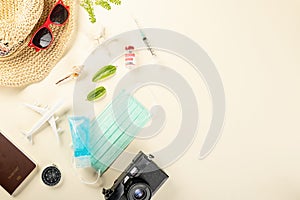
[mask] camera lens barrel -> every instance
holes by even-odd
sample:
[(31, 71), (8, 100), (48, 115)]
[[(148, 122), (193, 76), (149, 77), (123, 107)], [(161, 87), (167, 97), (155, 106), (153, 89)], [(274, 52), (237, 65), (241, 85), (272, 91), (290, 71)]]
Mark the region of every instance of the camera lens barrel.
[(145, 183), (143, 183), (139, 182), (141, 183), (136, 183), (130, 186), (127, 193), (127, 199), (130, 200), (150, 200), (152, 196), (152, 193), (149, 185)]
[(134, 197), (137, 199), (142, 199), (146, 196), (146, 192), (142, 189), (139, 188), (135, 190), (134, 193)]

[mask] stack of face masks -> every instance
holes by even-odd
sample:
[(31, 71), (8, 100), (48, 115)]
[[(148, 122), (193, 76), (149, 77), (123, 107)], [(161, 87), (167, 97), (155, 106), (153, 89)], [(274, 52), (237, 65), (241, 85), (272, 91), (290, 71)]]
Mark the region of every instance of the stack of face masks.
[(91, 122), (91, 131), (90, 148), (92, 164), (92, 167), (96, 169), (96, 170), (100, 170), (101, 174), (105, 172), (107, 169), (125, 149), (132, 141), (137, 134), (146, 124), (151, 118), (150, 114), (146, 108), (142, 105), (133, 97), (127, 93), (123, 91), (115, 98), (111, 104), (107, 106), (105, 110)]
[(129, 94), (123, 91), (113, 100), (111, 104), (106, 107), (104, 111), (91, 122), (89, 132), (90, 134), (89, 139), (88, 150), (90, 154), (91, 162), (91, 166), (96, 170), (103, 174), (107, 169), (117, 158), (125, 149), (132, 141), (137, 134), (147, 123), (151, 118), (151, 116), (147, 109), (133, 97)]

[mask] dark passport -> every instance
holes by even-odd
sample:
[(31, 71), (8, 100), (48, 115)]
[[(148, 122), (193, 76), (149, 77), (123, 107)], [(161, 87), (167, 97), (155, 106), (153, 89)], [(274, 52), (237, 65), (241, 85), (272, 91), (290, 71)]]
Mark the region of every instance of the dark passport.
[(10, 195), (14, 195), (20, 188), (20, 186), (24, 184), (25, 180), (29, 178), (29, 177), (36, 168), (36, 164), (29, 159), (26, 155), (13, 144), (0, 132), (0, 184)]

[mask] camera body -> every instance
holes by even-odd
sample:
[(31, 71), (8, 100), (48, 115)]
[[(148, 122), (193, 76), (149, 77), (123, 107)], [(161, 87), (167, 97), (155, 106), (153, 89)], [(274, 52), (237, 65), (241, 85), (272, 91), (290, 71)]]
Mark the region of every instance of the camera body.
[(119, 177), (114, 183), (114, 185), (109, 189), (103, 189), (103, 193), (106, 200), (150, 200), (152, 197), (168, 178), (169, 176), (162, 170), (151, 160), (151, 156), (146, 156), (143, 152), (139, 152), (132, 162)]

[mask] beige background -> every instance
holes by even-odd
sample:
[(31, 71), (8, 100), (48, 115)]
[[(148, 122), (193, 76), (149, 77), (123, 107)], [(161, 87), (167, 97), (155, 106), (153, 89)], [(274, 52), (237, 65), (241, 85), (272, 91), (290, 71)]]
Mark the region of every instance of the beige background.
[[(161, 54), (161, 62), (173, 67), (181, 73), (188, 80), (197, 95), (201, 118), (198, 136), (183, 157), (165, 169), (171, 177), (153, 199), (171, 199), (175, 200), (190, 199), (215, 200), (265, 200), (300, 199), (300, 135), (299, 121), (300, 105), (299, 85), (300, 63), (300, 22), (299, 18), (300, 4), (299, 0), (238, 0), (213, 0), (209, 1), (199, 0), (188, 0), (184, 1), (174, 0), (123, 0), (123, 5), (109, 12), (97, 8), (98, 23), (94, 25), (90, 24), (84, 11), (79, 8), (79, 25), (72, 48), (44, 81), (21, 89), (0, 88), (0, 129), (36, 161), (41, 168), (52, 163), (57, 164), (63, 172), (63, 181), (59, 188), (48, 188), (41, 183), (39, 172), (21, 194), (14, 198), (20, 200), (42, 199), (46, 200), (55, 199), (60, 200), (67, 199), (82, 200), (102, 199), (101, 188), (84, 185), (79, 181), (78, 174), (89, 180), (95, 178), (91, 172), (76, 172), (72, 167), (71, 158), (72, 152), (69, 146), (71, 140), (66, 117), (72, 114), (72, 107), (74, 82), (70, 82), (58, 87), (53, 84), (70, 71), (71, 67), (82, 63), (97, 44), (95, 38), (103, 25), (107, 29), (108, 37), (136, 28), (130, 15), (135, 16), (144, 27), (163, 28), (173, 30), (188, 36), (204, 48), (215, 63), (223, 80), (227, 101), (226, 120), (222, 137), (212, 154), (204, 160), (197, 159), (202, 144), (210, 123), (211, 109), (208, 93), (201, 79), (195, 73), (191, 67)], [(32, 147), (19, 132), (28, 129), (39, 119), (39, 115), (21, 105), (25, 102), (32, 103), (36, 101), (42, 104), (53, 105), (60, 97), (66, 99), (65, 107), (58, 112), (62, 119), (59, 125), (65, 130), (61, 137), (64, 145), (57, 146), (50, 128), (46, 126), (34, 138), (35, 143)], [(159, 99), (155, 100), (166, 108), (168, 120), (165, 127), (159, 135), (147, 141), (136, 140), (127, 151), (137, 151), (142, 148), (147, 153), (167, 145), (175, 135), (180, 123), (180, 110), (174, 97), (162, 88), (153, 87), (154, 95)], [(98, 113), (110, 102), (114, 86), (127, 70), (121, 69), (117, 76), (105, 83), (110, 92), (104, 100), (94, 104)], [(102, 185), (108, 188), (121, 172), (110, 170), (103, 176)], [(149, 94), (147, 88), (137, 94), (142, 101)], [(12, 199), (4, 191), (0, 190), (0, 200)], [(68, 114), (63, 114), (68, 110)]]

